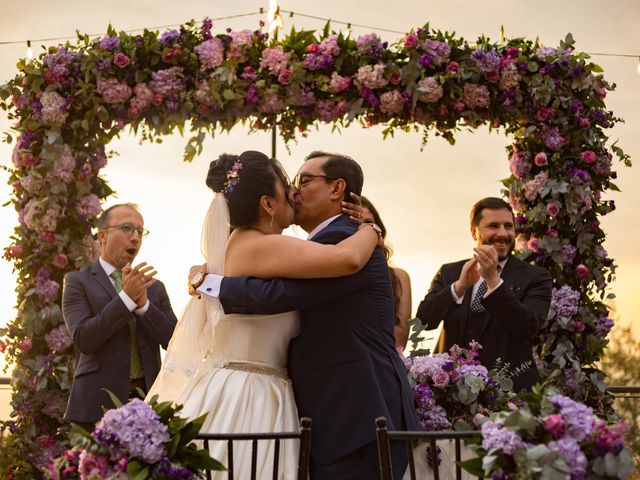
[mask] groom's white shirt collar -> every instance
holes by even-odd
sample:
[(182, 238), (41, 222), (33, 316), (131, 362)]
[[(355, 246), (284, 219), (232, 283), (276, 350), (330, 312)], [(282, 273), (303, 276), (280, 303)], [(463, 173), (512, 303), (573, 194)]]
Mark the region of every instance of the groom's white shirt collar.
[(310, 239), (317, 234), (322, 230), (328, 226), (331, 222), (341, 215), (342, 214), (338, 214), (329, 218), (322, 222), (313, 229), (309, 234), (307, 238), (308, 241)]

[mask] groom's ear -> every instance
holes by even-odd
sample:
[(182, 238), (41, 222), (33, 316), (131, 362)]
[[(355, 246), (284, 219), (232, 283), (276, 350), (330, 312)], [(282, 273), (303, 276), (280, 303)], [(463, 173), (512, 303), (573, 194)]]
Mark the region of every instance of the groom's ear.
[(335, 199), (337, 198), (341, 200), (343, 199), (345, 190), (346, 190), (346, 182), (343, 178), (338, 178), (335, 182), (333, 188), (331, 192), (331, 199)]

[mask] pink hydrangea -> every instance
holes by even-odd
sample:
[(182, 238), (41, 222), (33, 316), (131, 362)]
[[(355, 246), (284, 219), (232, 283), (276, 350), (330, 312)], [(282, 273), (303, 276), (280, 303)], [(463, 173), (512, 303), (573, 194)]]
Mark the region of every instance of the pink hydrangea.
[(66, 121), (68, 114), (66, 110), (66, 104), (65, 100), (61, 95), (54, 91), (48, 91), (43, 93), (40, 99), (40, 102), (42, 106), (41, 114), (42, 124), (53, 127), (61, 127)]
[(19, 181), (21, 187), (26, 191), (32, 194), (38, 194), (41, 192), (43, 185), (43, 180), (36, 178), (32, 175), (28, 175), (23, 177)]
[(529, 201), (534, 201), (535, 199), (542, 191), (547, 186), (548, 182), (548, 173), (544, 171), (537, 174), (533, 179), (529, 181), (524, 184), (524, 192), (525, 198)]
[(65, 324), (63, 323), (48, 332), (45, 336), (45, 340), (50, 350), (57, 353), (63, 352), (73, 344), (73, 341)]
[(516, 178), (520, 179), (524, 179), (528, 174), (531, 168), (530, 157), (530, 152), (526, 151), (520, 151), (514, 150), (509, 163), (510, 169), (512, 173)]
[(152, 73), (152, 79), (149, 83), (149, 86), (154, 93), (165, 97), (182, 92), (185, 87), (185, 82), (182, 76), (183, 69), (177, 66), (155, 72)]
[(333, 56), (337, 56), (340, 54), (341, 50), (337, 43), (338, 35), (332, 35), (322, 40), (319, 45), (319, 49), (321, 53), (328, 54)]
[(23, 220), (26, 226), (40, 233), (56, 231), (57, 221), (61, 214), (61, 209), (59, 205), (54, 202), (48, 205), (44, 204), (36, 199), (33, 199), (28, 202), (23, 210)]
[(152, 104), (154, 96), (153, 92), (146, 83), (138, 83), (134, 88), (134, 97), (130, 100), (131, 107), (136, 108), (139, 112), (143, 112), (148, 106)]
[(234, 60), (240, 63), (246, 61), (248, 57), (246, 53), (246, 47), (251, 45), (253, 41), (253, 32), (249, 30), (244, 30), (237, 32), (231, 32), (229, 35), (231, 36), (232, 40), (229, 46), (227, 54), (227, 59)]
[(288, 67), (291, 53), (285, 53), (282, 46), (278, 45), (277, 46), (263, 49), (262, 55), (260, 63), (260, 67), (269, 69), (273, 74), (278, 75), (280, 71)]
[(442, 86), (438, 80), (434, 77), (427, 77), (419, 81), (417, 89), (419, 93), (418, 95), (418, 99), (426, 103), (433, 103), (437, 102), (441, 98), (443, 94), (443, 90)]
[(212, 106), (217, 104), (216, 99), (211, 93), (209, 82), (203, 79), (198, 81), (196, 89), (194, 93), (194, 98), (201, 104)]
[(463, 92), (464, 101), (466, 105), (470, 108), (485, 108), (489, 106), (490, 100), (490, 94), (487, 86), (468, 83), (464, 85)]
[(202, 71), (216, 68), (222, 64), (224, 59), (224, 47), (221, 40), (217, 37), (213, 37), (196, 46), (194, 49), (198, 55), (200, 62), (200, 68)]
[(401, 93), (397, 90), (393, 90), (388, 92), (383, 93), (380, 97), (380, 110), (384, 113), (391, 114), (395, 114), (401, 111), (404, 107), (404, 99)]
[(105, 79), (99, 79), (97, 83), (97, 91), (102, 97), (105, 102), (111, 104), (118, 104), (126, 102), (132, 96), (132, 89), (125, 82), (121, 82), (114, 78), (109, 78)]
[(359, 68), (355, 76), (355, 83), (360, 89), (365, 88), (374, 89), (386, 86), (388, 83), (384, 76), (384, 65), (378, 64), (374, 65), (366, 65)]
[(100, 213), (101, 209), (100, 202), (99, 198), (94, 194), (90, 194), (80, 198), (75, 205), (75, 210), (79, 217), (86, 220), (96, 217)]
[(347, 111), (347, 102), (343, 100), (339, 102), (335, 102), (327, 99), (328, 100), (318, 100), (315, 106), (315, 112), (318, 118), (326, 122), (331, 122), (344, 115)]
[(284, 110), (285, 104), (282, 98), (277, 92), (270, 91), (265, 94), (263, 101), (260, 108), (263, 113), (278, 113)]
[(79, 457), (79, 463), (78, 468), (81, 480), (89, 480), (95, 478), (106, 478), (109, 471), (109, 465), (107, 461), (104, 457), (98, 455), (94, 455), (83, 449)]
[(36, 279), (36, 293), (44, 303), (52, 303), (57, 300), (60, 284), (55, 281), (48, 279)]
[(351, 84), (351, 77), (341, 76), (335, 71), (332, 74), (330, 81), (329, 88), (332, 93), (339, 93), (349, 88)]
[(502, 90), (509, 90), (517, 86), (521, 78), (518, 72), (516, 65), (512, 63), (510, 63), (502, 69), (500, 76), (499, 88)]
[(72, 151), (68, 145), (64, 145), (60, 155), (55, 162), (55, 168), (51, 174), (52, 178), (56, 179), (65, 183), (68, 183), (74, 179), (73, 171), (76, 166), (76, 160), (74, 159)]

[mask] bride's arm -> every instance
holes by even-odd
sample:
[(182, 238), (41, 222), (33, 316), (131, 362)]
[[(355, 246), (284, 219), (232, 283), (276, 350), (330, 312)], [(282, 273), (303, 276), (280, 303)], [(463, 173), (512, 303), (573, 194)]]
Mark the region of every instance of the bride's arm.
[(323, 244), (312, 241), (307, 241), (282, 235), (268, 235), (255, 237), (232, 255), (244, 255), (247, 260), (244, 266), (237, 265), (232, 275), (248, 275), (260, 278), (272, 278), (276, 277), (293, 278), (326, 278), (350, 275), (362, 269), (369, 259), (378, 243), (379, 235), (376, 229), (370, 224), (366, 224), (354, 234), (334, 245)]

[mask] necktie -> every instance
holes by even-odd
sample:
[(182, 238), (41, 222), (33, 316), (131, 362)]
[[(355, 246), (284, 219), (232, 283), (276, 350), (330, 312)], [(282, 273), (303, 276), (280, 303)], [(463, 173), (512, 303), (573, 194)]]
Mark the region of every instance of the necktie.
[(471, 311), (478, 313), (484, 312), (485, 309), (481, 302), (484, 296), (487, 291), (487, 286), (486, 281), (482, 280), (472, 301), (471, 306)]
[[(132, 318), (129, 321), (131, 350), (130, 361), (130, 377), (133, 379), (137, 379), (143, 376), (142, 364), (138, 348), (137, 336), (135, 320), (136, 319)], [(122, 289), (122, 270), (114, 270), (110, 275), (114, 282), (114, 288), (118, 294)]]
[[(487, 285), (484, 278), (479, 285), (476, 293), (472, 300), (471, 307), (471, 311), (478, 313), (484, 312), (486, 310), (481, 302), (483, 298), (487, 291)], [(501, 271), (501, 268), (498, 264), (497, 271), (499, 275)]]

